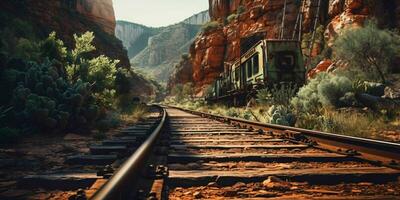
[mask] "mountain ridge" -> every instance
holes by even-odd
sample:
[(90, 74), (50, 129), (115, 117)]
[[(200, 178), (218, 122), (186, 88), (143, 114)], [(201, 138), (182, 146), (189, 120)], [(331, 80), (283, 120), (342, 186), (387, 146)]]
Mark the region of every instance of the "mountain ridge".
[[(146, 71), (153, 74), (158, 79), (165, 83), (173, 70), (174, 66), (178, 63), (182, 53), (188, 52), (189, 48), (195, 37), (198, 33), (202, 25), (210, 19), (208, 10), (206, 10), (189, 17), (178, 23), (163, 27), (149, 27), (145, 25), (132, 22), (128, 22), (123, 20), (118, 20), (116, 28), (116, 36), (122, 41), (124, 46), (128, 51), (128, 55), (132, 64), (136, 67), (142, 68)], [(171, 51), (172, 48), (175, 51)]]

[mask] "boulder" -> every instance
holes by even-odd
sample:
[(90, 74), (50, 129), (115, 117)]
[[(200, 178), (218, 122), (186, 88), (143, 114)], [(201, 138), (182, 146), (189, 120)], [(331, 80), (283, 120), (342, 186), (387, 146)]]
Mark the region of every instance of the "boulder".
[(394, 99), (400, 99), (400, 90), (399, 88), (385, 87), (384, 92), (383, 98)]
[(319, 63), (315, 68), (310, 70), (307, 74), (307, 78), (310, 79), (314, 78), (318, 73), (322, 72), (326, 72), (333, 64), (333, 62), (331, 60), (327, 59), (328, 60), (324, 60)]

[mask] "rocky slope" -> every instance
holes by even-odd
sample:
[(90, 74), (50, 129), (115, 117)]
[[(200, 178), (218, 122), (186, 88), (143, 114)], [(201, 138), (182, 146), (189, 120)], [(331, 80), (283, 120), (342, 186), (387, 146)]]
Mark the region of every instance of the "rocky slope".
[(179, 61), (181, 55), (187, 53), (190, 45), (193, 41), (201, 26), (191, 24), (179, 23), (165, 28), (158, 34), (153, 36), (149, 38), (147, 47), (145, 48), (131, 60), (132, 65), (137, 67), (142, 68), (147, 72), (153, 75), (157, 81), (166, 82), (171, 74), (174, 67)]
[[(263, 38), (277, 38), (281, 22), (284, 1), (268, 0), (245, 1), (235, 0), (228, 1), (222, 0), (209, 0), (211, 20), (215, 21), (214, 27), (210, 30), (200, 34), (192, 45), (190, 51), (190, 64), (185, 67), (190, 67), (193, 72), (192, 77), (179, 77), (187, 73), (177, 73), (171, 78), (172, 82), (169, 84), (172, 86), (178, 83), (185, 83), (186, 80), (192, 80), (195, 84), (197, 91), (201, 91), (207, 85), (212, 83), (219, 73), (223, 72), (223, 62), (231, 62), (240, 56), (241, 43), (249, 45), (253, 42)], [(330, 0), (328, 1), (322, 1), (321, 10), (319, 17), (319, 23), (323, 25), (324, 33), (321, 37), (321, 41), (317, 41), (313, 51), (313, 55), (318, 54), (322, 49), (324, 40), (331, 44), (335, 37), (343, 30), (349, 27), (361, 26), (367, 19), (376, 18), (381, 26), (391, 27), (399, 27), (400, 18), (399, 17), (400, 3), (394, 0), (382, 1), (354, 0)], [(285, 38), (291, 38), (300, 4), (299, 0), (288, 0), (288, 6), (286, 11), (285, 30)], [(303, 33), (306, 34), (310, 31), (316, 11), (317, 0), (305, 0), (305, 8), (303, 22)], [(242, 51), (244, 51), (246, 45), (242, 45)], [(187, 71), (187, 69), (181, 69)]]
[(133, 58), (147, 46), (149, 38), (159, 33), (159, 29), (157, 28), (148, 27), (143, 25), (138, 24), (124, 21), (117, 21), (117, 23), (115, 33), (116, 37), (122, 41), (123, 42), (123, 46), (127, 49), (129, 58)]
[(188, 52), (190, 44), (194, 41), (195, 36), (199, 32), (201, 25), (209, 20), (209, 16), (208, 11), (204, 11), (186, 19), (179, 23), (165, 27), (153, 28), (133, 23), (117, 21), (116, 36), (123, 41), (124, 47), (128, 50), (128, 54), (131, 59), (131, 63), (136, 67), (142, 68), (146, 72), (152, 74), (157, 81), (166, 82), (174, 68), (174, 67), (179, 61), (181, 55)]
[[(95, 55), (105, 55), (111, 58), (120, 60), (119, 67), (129, 67), (130, 65), (126, 50), (124, 50), (122, 43), (114, 35), (116, 23), (112, 0), (58, 0), (46, 1), (34, 0), (14, 1), (8, 0), (6, 1), (0, 1), (0, 10), (2, 14), (11, 16), (28, 22), (34, 25), (35, 29), (33, 34), (40, 38), (46, 37), (50, 32), (55, 31), (58, 37), (64, 41), (66, 46), (70, 47), (74, 46), (73, 34), (80, 34), (90, 30), (96, 35), (94, 41), (96, 48)], [(152, 87), (139, 77), (133, 80), (143, 87), (135, 92), (144, 94), (152, 92)]]

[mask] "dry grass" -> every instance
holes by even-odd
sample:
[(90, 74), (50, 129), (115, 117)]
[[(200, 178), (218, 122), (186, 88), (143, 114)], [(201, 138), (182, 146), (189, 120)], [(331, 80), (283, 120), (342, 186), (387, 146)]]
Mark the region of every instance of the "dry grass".
[[(319, 115), (305, 113), (299, 114), (302, 116), (297, 116), (297, 120), (296, 127), (340, 134), (358, 137), (370, 138), (375, 139), (400, 142), (400, 110), (389, 116), (383, 113), (377, 113), (370, 110), (362, 110), (358, 108), (348, 108), (342, 109), (326, 108), (322, 108)], [(193, 101), (185, 101), (178, 104), (176, 103), (173, 105), (193, 110), (219, 115), (246, 119), (266, 123), (270, 123), (270, 117), (268, 114), (269, 106), (265, 104), (258, 104), (252, 107), (229, 107), (225, 105), (219, 104), (208, 105), (203, 102), (200, 103), (192, 100)]]
[(120, 118), (123, 122), (124, 123), (131, 124), (137, 122), (137, 121), (145, 119), (145, 116), (148, 111), (148, 107), (144, 105), (135, 105), (130, 112), (120, 114)]

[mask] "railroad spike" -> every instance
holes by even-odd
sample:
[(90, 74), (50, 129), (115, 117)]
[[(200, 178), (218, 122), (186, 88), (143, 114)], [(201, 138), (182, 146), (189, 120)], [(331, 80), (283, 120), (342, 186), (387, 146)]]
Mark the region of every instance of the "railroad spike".
[(97, 176), (104, 176), (102, 177), (107, 178), (111, 177), (115, 170), (114, 169), (111, 165), (106, 165), (105, 167), (101, 169), (97, 172)]
[(87, 200), (87, 198), (85, 190), (81, 189), (79, 189), (75, 192), (77, 193), (73, 195), (68, 198), (68, 200)]

